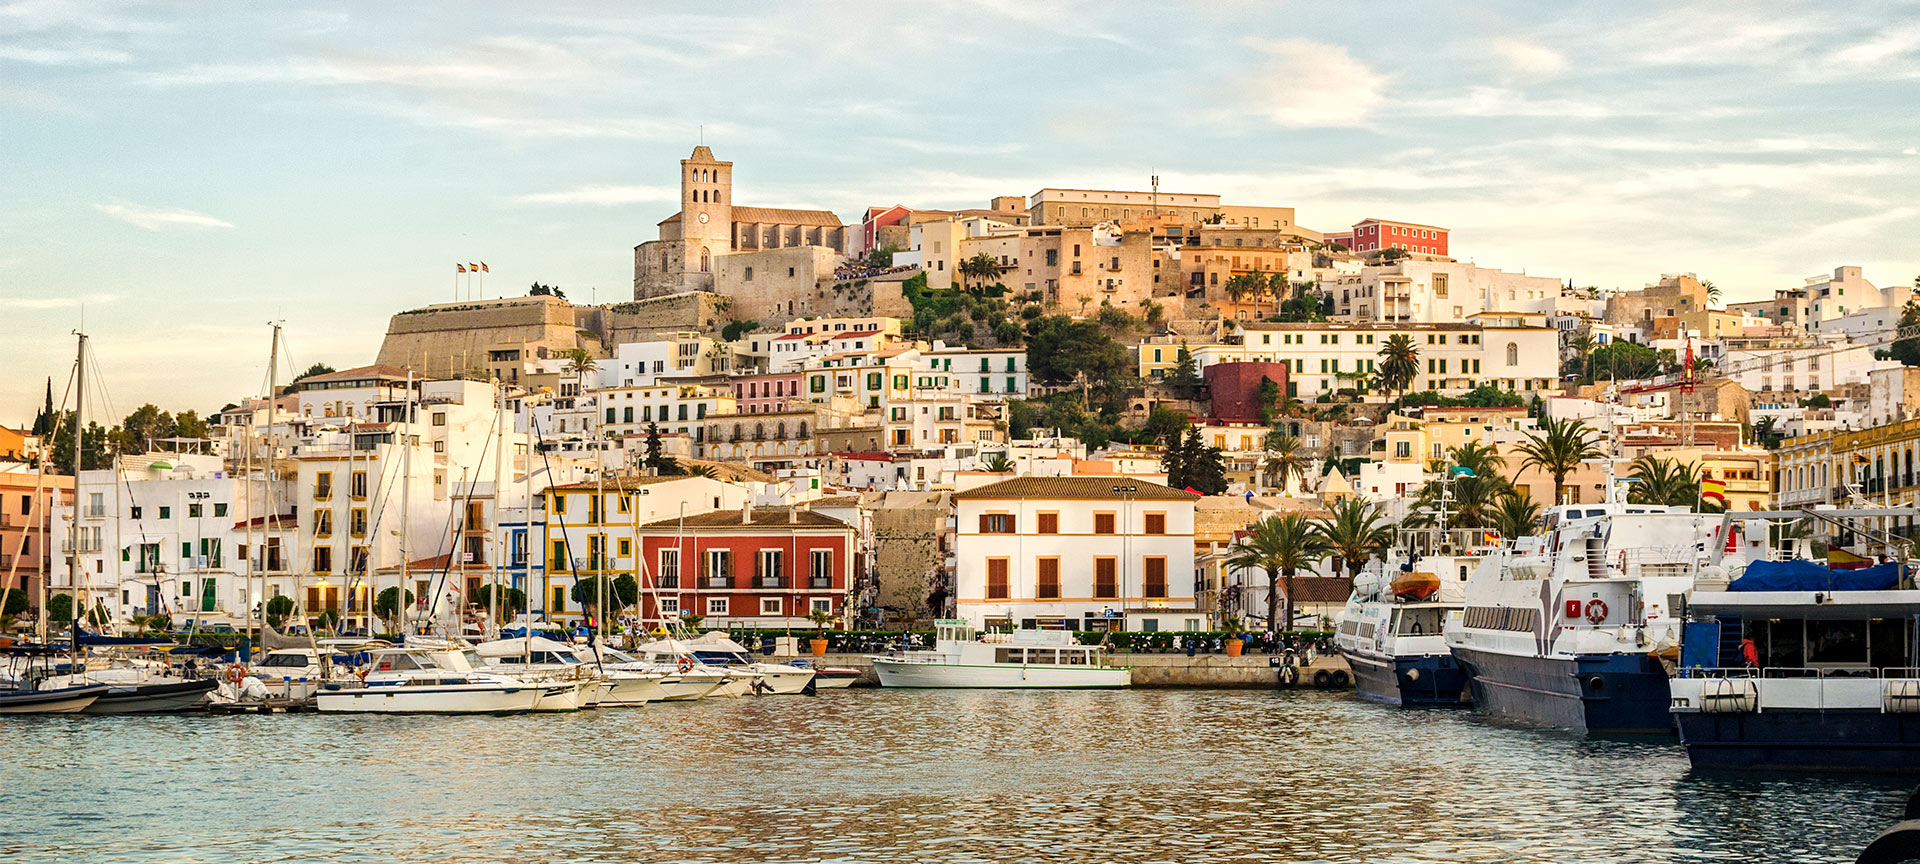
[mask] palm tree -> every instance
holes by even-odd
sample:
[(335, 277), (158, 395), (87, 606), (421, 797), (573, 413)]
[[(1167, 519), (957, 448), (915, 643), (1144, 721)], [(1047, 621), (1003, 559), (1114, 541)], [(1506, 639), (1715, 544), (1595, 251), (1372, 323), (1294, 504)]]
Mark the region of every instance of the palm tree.
[(998, 276), (1000, 272), (1000, 267), (993, 257), (983, 252), (962, 261), (956, 268), (962, 277), (963, 287), (968, 287), (966, 283), (968, 279), (982, 280)]
[(1643, 455), (1635, 459), (1629, 466), (1634, 482), (1629, 490), (1628, 503), (1689, 507), (1699, 506), (1701, 512), (1720, 512), (1720, 504), (1702, 499), (1700, 483), (1701, 472), (1697, 463)]
[(1567, 342), (1567, 348), (1571, 350), (1580, 362), (1580, 373), (1583, 378), (1590, 378), (1591, 355), (1596, 346), (1595, 341), (1590, 332), (1579, 332), (1569, 338)]
[(1382, 360), (1377, 370), (1383, 386), (1389, 390), (1399, 390), (1403, 395), (1418, 373), (1418, 350), (1408, 334), (1394, 334), (1378, 353)]
[(1529, 498), (1511, 490), (1502, 497), (1492, 513), (1492, 528), (1504, 538), (1512, 539), (1537, 534), (1541, 508)]
[(994, 473), (1006, 473), (1015, 470), (1014, 464), (1004, 452), (996, 452), (986, 457), (982, 462), (983, 470)]
[(1520, 472), (1532, 467), (1538, 468), (1551, 476), (1554, 482), (1554, 500), (1557, 504), (1561, 499), (1566, 476), (1574, 471), (1583, 460), (1600, 457), (1602, 453), (1592, 437), (1597, 433), (1579, 420), (1558, 420), (1548, 417), (1543, 423), (1544, 434), (1528, 433), (1526, 442), (1515, 449), (1525, 456), (1519, 467)]
[(1266, 470), (1270, 484), (1284, 495), (1289, 480), (1295, 478), (1304, 481), (1308, 465), (1308, 457), (1304, 452), (1300, 440), (1292, 435), (1279, 435), (1268, 438), (1268, 455), (1263, 465)]
[[(1294, 615), (1293, 579), (1298, 570), (1310, 567), (1327, 554), (1326, 541), (1304, 516), (1296, 513), (1266, 518), (1254, 524), (1247, 535), (1233, 545), (1226, 563), (1231, 569), (1264, 571), (1268, 581), (1268, 623), (1276, 632), (1291, 628)], [(1283, 577), (1286, 585), (1286, 609), (1283, 629), (1279, 609)]]
[(1497, 477), (1500, 469), (1504, 468), (1505, 460), (1491, 446), (1477, 442), (1469, 442), (1451, 450), (1451, 458), (1454, 465), (1467, 468), (1478, 476)]
[(1343, 575), (1351, 582), (1355, 575), (1375, 553), (1391, 545), (1394, 534), (1394, 526), (1384, 521), (1376, 506), (1357, 497), (1347, 499), (1335, 505), (1332, 518), (1321, 520), (1316, 527), (1327, 544), (1331, 553), (1340, 562)]
[(1721, 289), (1710, 280), (1701, 280), (1700, 285), (1706, 290), (1709, 306), (1718, 305), (1722, 295)]

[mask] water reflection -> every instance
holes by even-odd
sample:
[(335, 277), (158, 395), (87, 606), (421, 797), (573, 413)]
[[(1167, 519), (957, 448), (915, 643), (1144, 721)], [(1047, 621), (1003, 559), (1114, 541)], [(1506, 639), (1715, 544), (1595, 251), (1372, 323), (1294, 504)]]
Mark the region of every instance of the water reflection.
[(1324, 693), (1146, 691), (1089, 693), (834, 691), (817, 698), (738, 699), (581, 714), (498, 719), (366, 716), (13, 718), (0, 725), (0, 755), (11, 812), (0, 823), (0, 854), (11, 862), (86, 860), (397, 860), (934, 861), (1156, 860), (1617, 862), (1735, 860), (1844, 861), (1895, 817), (1904, 793), (1899, 783), (1843, 778), (1692, 775), (1674, 743), (1594, 739), (1495, 725), (1461, 711), (1401, 711)]

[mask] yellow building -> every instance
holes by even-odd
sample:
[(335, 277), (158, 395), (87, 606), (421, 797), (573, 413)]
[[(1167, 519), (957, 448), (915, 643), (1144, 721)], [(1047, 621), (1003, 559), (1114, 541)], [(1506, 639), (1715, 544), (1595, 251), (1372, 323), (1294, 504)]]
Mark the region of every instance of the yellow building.
[(1920, 475), (1916, 474), (1916, 457), (1920, 455), (1920, 420), (1910, 420), (1858, 431), (1826, 433), (1789, 439), (1772, 453), (1777, 502), (1782, 507), (1801, 507), (1824, 503), (1845, 504), (1857, 493), (1870, 503), (1910, 507), (1920, 502)]

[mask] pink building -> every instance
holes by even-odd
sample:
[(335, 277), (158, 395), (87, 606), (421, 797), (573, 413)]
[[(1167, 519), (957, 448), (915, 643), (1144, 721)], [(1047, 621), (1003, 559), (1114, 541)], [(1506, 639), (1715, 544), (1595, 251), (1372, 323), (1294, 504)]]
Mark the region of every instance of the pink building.
[(738, 413), (749, 414), (773, 413), (786, 410), (790, 403), (801, 398), (801, 374), (797, 372), (786, 373), (772, 373), (736, 376), (732, 380)]

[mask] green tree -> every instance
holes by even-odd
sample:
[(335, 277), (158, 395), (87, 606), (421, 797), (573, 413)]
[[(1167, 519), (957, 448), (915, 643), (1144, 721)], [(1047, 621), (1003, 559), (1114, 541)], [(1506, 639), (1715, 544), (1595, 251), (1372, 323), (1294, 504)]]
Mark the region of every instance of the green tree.
[(1188, 463), (1184, 432), (1187, 425), (1183, 422), (1181, 429), (1168, 433), (1163, 442), (1163, 451), (1160, 465), (1167, 478), (1167, 485), (1172, 488), (1182, 489), (1187, 487)]
[(1542, 421), (1540, 433), (1528, 433), (1526, 442), (1515, 448), (1524, 458), (1517, 470), (1524, 471), (1531, 467), (1539, 469), (1552, 477), (1554, 484), (1554, 502), (1561, 501), (1567, 475), (1571, 474), (1583, 460), (1598, 458), (1602, 455), (1594, 437), (1598, 434), (1579, 420), (1571, 420), (1548, 418)]
[(1383, 359), (1377, 369), (1383, 386), (1390, 391), (1398, 391), (1404, 394), (1418, 373), (1418, 350), (1408, 334), (1393, 334), (1377, 354)]
[(62, 593), (54, 593), (48, 597), (45, 610), (48, 621), (55, 626), (63, 628), (73, 622), (75, 602), (72, 594)]
[(1350, 582), (1357, 572), (1376, 554), (1392, 545), (1394, 537), (1394, 527), (1384, 519), (1376, 506), (1355, 496), (1334, 504), (1331, 517), (1320, 520), (1316, 526), (1330, 553), (1340, 565), (1340, 571)]
[(986, 280), (997, 278), (1001, 272), (1000, 267), (993, 257), (983, 252), (961, 261), (956, 269), (962, 277), (963, 287), (969, 287), (969, 282), (975, 287), (987, 284)]
[(396, 585), (382, 590), (377, 596), (373, 605), (373, 613), (386, 624), (389, 630), (398, 630), (399, 620), (404, 611), (413, 607), (417, 601), (412, 590), (406, 590), (402, 601), (402, 589)]
[(29, 607), (29, 601), (26, 590), (22, 588), (8, 588), (0, 596), (0, 617), (13, 617), (24, 613)]
[(1187, 343), (1183, 341), (1177, 350), (1175, 368), (1166, 381), (1177, 397), (1184, 400), (1192, 400), (1205, 385), (1198, 371), (1197, 363), (1191, 352)]
[[(1255, 523), (1244, 537), (1230, 547), (1227, 566), (1239, 570), (1264, 572), (1268, 585), (1267, 621), (1274, 631), (1291, 629), (1294, 618), (1294, 577), (1299, 570), (1311, 568), (1330, 551), (1326, 540), (1304, 516), (1295, 513), (1270, 516)], [(1284, 580), (1285, 614), (1281, 618), (1282, 580)]]
[[(105, 469), (111, 465), (111, 444), (118, 436), (117, 430), (110, 430), (90, 421), (83, 437), (82, 470)], [(57, 473), (73, 475), (73, 456), (75, 412), (67, 410), (60, 418), (50, 445), (49, 463)]]
[(1468, 407), (1521, 407), (1526, 404), (1525, 399), (1518, 393), (1488, 384), (1483, 384), (1469, 391), (1461, 400), (1462, 404)]
[(184, 438), (204, 439), (208, 437), (209, 425), (195, 410), (189, 409), (175, 415), (175, 425), (174, 436)]
[[(497, 623), (504, 624), (511, 620), (514, 616), (527, 610), (527, 596), (521, 589), (503, 585), (500, 591), (500, 604)], [(495, 585), (482, 585), (474, 596), (473, 605), (483, 610), (493, 611), (493, 593)]]
[(1568, 337), (1566, 344), (1567, 349), (1572, 352), (1571, 362), (1575, 364), (1578, 370), (1578, 374), (1584, 379), (1591, 380), (1591, 355), (1596, 346), (1595, 341), (1590, 331), (1580, 331)]
[[(590, 576), (578, 579), (569, 594), (573, 600), (583, 606), (598, 610), (605, 608), (618, 609), (630, 606), (637, 600), (639, 593), (636, 580), (629, 573), (612, 577)], [(604, 608), (602, 601), (603, 595), (606, 601)]]
[(1700, 470), (1697, 463), (1643, 455), (1630, 463), (1629, 470), (1634, 482), (1629, 486), (1628, 503), (1684, 507), (1693, 508), (1698, 504), (1703, 512), (1717, 512), (1720, 508), (1717, 503), (1700, 497)]
[(1298, 479), (1304, 482), (1310, 461), (1299, 439), (1291, 435), (1270, 435), (1267, 439), (1267, 453), (1262, 466), (1271, 487), (1284, 494), (1290, 480)]
[(1510, 490), (1500, 498), (1492, 513), (1491, 528), (1503, 538), (1515, 539), (1536, 534), (1542, 509), (1529, 498)]
[(141, 406), (124, 418), (120, 427), (119, 443), (122, 452), (144, 453), (156, 450), (156, 441), (174, 436), (175, 422), (172, 416), (151, 403)]
[(270, 626), (278, 628), (284, 625), (286, 621), (295, 611), (296, 607), (293, 598), (287, 595), (276, 595), (267, 602), (265, 610), (267, 622)]
[(1184, 485), (1177, 488), (1191, 488), (1205, 495), (1217, 495), (1226, 492), (1227, 484), (1221, 449), (1205, 445), (1198, 427), (1189, 427), (1184, 445), (1182, 458), (1185, 470)]
[(722, 338), (729, 342), (738, 340), (758, 329), (759, 325), (757, 321), (748, 320), (744, 321), (737, 320), (728, 322), (722, 329)]
[(894, 256), (900, 251), (896, 245), (890, 243), (872, 250), (868, 254), (866, 262), (869, 267), (884, 269), (893, 266)]
[(1660, 373), (1663, 366), (1661, 352), (1629, 341), (1615, 340), (1592, 352), (1589, 366), (1592, 378), (1623, 379), (1637, 379), (1651, 377)]
[(45, 390), (44, 405), (36, 415), (32, 428), (33, 433), (38, 436), (46, 436), (51, 433), (56, 417), (52, 396), (51, 377), (46, 381)]
[[(1920, 337), (1905, 339), (1894, 343), (1888, 348), (1891, 358), (1906, 366), (1920, 366)], [(1898, 329), (1903, 331), (1909, 328), (1920, 326), (1920, 302), (1909, 301), (1904, 307), (1897, 325)], [(1920, 279), (1916, 279), (1916, 287), (1920, 289)]]
[(1084, 378), (1084, 383), (1106, 394), (1125, 388), (1133, 379), (1129, 350), (1106, 334), (1098, 323), (1061, 316), (1035, 318), (1027, 324), (1028, 340), (1027, 344), (1028, 368), (1031, 375), (1044, 385), (1063, 386)]
[(1468, 468), (1476, 475), (1485, 476), (1497, 476), (1504, 467), (1505, 461), (1492, 446), (1475, 441), (1471, 441), (1450, 450), (1450, 460), (1452, 465)]

